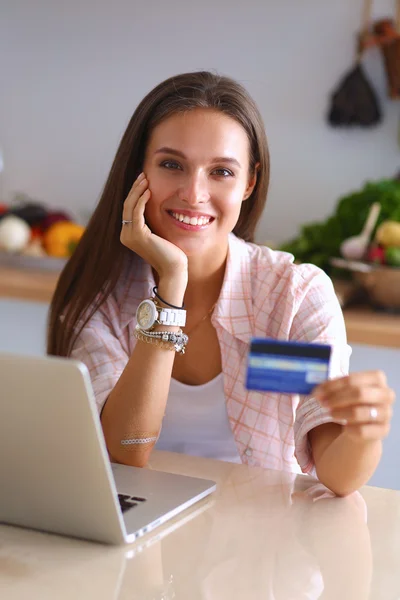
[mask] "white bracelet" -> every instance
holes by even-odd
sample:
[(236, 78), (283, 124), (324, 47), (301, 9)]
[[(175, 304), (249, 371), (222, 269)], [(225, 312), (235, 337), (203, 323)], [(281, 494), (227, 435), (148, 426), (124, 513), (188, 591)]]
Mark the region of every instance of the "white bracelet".
[(157, 441), (157, 437), (155, 435), (154, 437), (142, 438), (136, 438), (121, 440), (121, 445), (141, 444), (151, 443), (149, 442)]

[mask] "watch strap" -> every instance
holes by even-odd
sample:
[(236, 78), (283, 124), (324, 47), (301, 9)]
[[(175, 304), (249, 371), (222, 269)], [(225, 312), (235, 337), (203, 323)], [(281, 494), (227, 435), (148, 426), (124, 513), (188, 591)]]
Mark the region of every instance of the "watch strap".
[(158, 323), (164, 325), (169, 326), (173, 326), (184, 327), (186, 323), (186, 310), (181, 309), (163, 308), (158, 307)]

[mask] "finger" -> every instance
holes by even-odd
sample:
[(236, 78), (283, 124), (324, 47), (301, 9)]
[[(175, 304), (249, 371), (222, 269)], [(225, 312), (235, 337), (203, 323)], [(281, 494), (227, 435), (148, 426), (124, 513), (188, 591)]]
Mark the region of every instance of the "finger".
[(380, 440), (386, 437), (391, 429), (389, 424), (384, 425), (376, 424), (365, 424), (363, 425), (347, 425), (344, 429), (345, 435), (360, 442), (367, 441), (376, 440)]
[(136, 179), (133, 184), (131, 188), (132, 189), (133, 189), (138, 186), (139, 183), (146, 177), (144, 172), (141, 172)]
[(384, 387), (387, 385), (387, 379), (385, 373), (380, 370), (376, 370), (372, 371), (367, 371), (352, 373), (346, 376), (326, 381), (318, 386), (313, 391), (313, 395), (318, 398), (335, 392), (348, 386), (361, 386), (366, 385)]
[(150, 197), (150, 191), (148, 188), (139, 198), (136, 205), (132, 211), (129, 219), (130, 223), (122, 224), (120, 236), (120, 240), (122, 244), (133, 250), (138, 244), (140, 245), (143, 243), (145, 231), (147, 227), (145, 223), (144, 214), (145, 205)]
[(321, 405), (329, 409), (335, 409), (350, 406), (354, 404), (385, 404), (392, 405), (395, 399), (395, 394), (393, 390), (389, 388), (373, 387), (361, 387), (349, 386), (334, 393), (327, 395), (320, 399)]
[(385, 424), (390, 422), (393, 412), (391, 406), (383, 405), (377, 405), (373, 406), (367, 405), (353, 405), (353, 406), (332, 410), (331, 413), (332, 418), (339, 421), (343, 424), (350, 425), (375, 424), (373, 423)]
[(144, 172), (141, 172), (134, 182), (131, 187), (128, 194), (127, 199), (132, 192), (133, 193), (137, 190), (140, 185), (146, 178)]
[(133, 185), (124, 203), (123, 208), (123, 219), (131, 219), (132, 212), (138, 201), (141, 196), (144, 192), (148, 186), (148, 181), (146, 177), (144, 177), (139, 181), (138, 180), (137, 185)]
[(133, 210), (132, 215), (133, 225), (142, 225), (144, 222), (144, 217), (145, 207), (147, 203), (150, 198), (151, 194), (150, 190), (147, 188), (137, 201), (136, 205)]
[(125, 201), (123, 207), (123, 212), (122, 216), (123, 220), (131, 220), (133, 211), (137, 203), (142, 195), (146, 189), (148, 185), (148, 180), (144, 176), (138, 183), (133, 185)]

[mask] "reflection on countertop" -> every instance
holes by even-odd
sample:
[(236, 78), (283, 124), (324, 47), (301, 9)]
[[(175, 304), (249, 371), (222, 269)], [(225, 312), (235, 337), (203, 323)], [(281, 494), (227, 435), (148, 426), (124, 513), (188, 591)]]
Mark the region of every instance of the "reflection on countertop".
[(336, 498), (323, 486), (309, 477), (156, 451), (152, 457), (151, 468), (212, 479), (218, 482), (217, 492), (212, 498), (130, 546), (108, 547), (6, 526), (0, 527), (0, 596), (8, 600), (37, 599), (89, 599), (138, 600), (157, 599), (258, 600), (262, 598), (276, 600), (324, 599), (357, 600), (394, 597), (400, 587), (400, 574), (397, 567), (400, 554), (400, 493), (368, 487), (346, 498)]

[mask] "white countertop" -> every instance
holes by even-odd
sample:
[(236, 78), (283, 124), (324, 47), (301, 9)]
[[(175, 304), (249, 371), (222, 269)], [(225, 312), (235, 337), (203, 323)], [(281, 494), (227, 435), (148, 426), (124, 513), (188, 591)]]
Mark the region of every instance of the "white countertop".
[(213, 479), (218, 482), (218, 491), (213, 497), (128, 547), (109, 547), (7, 526), (0, 526), (0, 598), (7, 600), (148, 600), (153, 599), (206, 600), (295, 600), (320, 598), (324, 588), (324, 600), (398, 600), (400, 588), (400, 492), (369, 487), (344, 499), (321, 497), (326, 490), (311, 478), (163, 452), (153, 452), (151, 468)]

